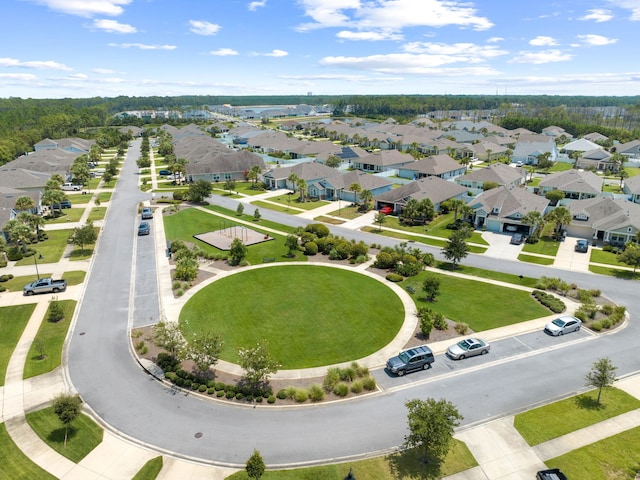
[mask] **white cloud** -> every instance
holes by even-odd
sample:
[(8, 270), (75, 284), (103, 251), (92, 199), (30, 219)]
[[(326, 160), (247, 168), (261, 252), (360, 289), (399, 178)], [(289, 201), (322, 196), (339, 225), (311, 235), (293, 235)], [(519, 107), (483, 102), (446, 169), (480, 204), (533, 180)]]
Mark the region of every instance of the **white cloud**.
[(58, 62), (50, 61), (20, 61), (16, 59), (10, 58), (0, 58), (0, 66), (9, 67), (18, 67), (42, 70), (58, 70), (69, 71), (73, 69), (65, 65)]
[(554, 46), (558, 44), (556, 40), (552, 37), (546, 36), (538, 36), (533, 39), (529, 41), (529, 44), (533, 46)]
[(260, 1), (252, 1), (248, 6), (248, 10), (253, 11), (257, 10), (257, 8), (266, 6), (267, 0), (262, 0)]
[(118, 21), (106, 19), (95, 19), (92, 25), (93, 28), (100, 29), (110, 33), (118, 33), (123, 34), (136, 33), (137, 29), (131, 25), (119, 23)]
[(121, 15), (124, 11), (123, 6), (130, 4), (132, 0), (89, 0), (85, 1), (73, 0), (30, 0), (36, 3), (47, 7), (53, 10), (68, 14), (86, 17), (91, 17), (99, 15), (114, 16)]
[(153, 45), (138, 43), (123, 43), (119, 44), (113, 43), (109, 43), (108, 46), (128, 49), (129, 48), (137, 48), (143, 50), (173, 50), (178, 47), (171, 45)]
[(408, 53), (397, 53), (395, 54), (381, 54), (362, 57), (347, 57), (343, 56), (325, 57), (319, 61), (323, 65), (372, 71), (380, 73), (396, 74), (455, 76), (464, 75), (488, 75), (497, 73), (493, 68), (486, 66), (439, 68), (462, 61), (459, 57), (447, 55), (416, 55)]
[(92, 69), (93, 72), (99, 74), (111, 74), (115, 73), (113, 70), (104, 68), (96, 68)]
[(238, 55), (239, 53), (235, 50), (228, 48), (220, 48), (220, 49), (212, 51), (208, 53), (215, 56), (229, 56)]
[(89, 78), (86, 74), (78, 73), (76, 74), (70, 75), (66, 77), (67, 79), (72, 80), (82, 80), (80, 81), (86, 80)]
[(190, 30), (193, 33), (200, 35), (208, 36), (215, 35), (222, 26), (215, 24), (209, 22), (196, 20), (190, 20), (189, 23), (191, 27)]
[(613, 15), (609, 10), (601, 9), (592, 9), (587, 11), (588, 13), (582, 17), (579, 18), (579, 20), (588, 21), (594, 21), (598, 23), (605, 22), (613, 19)]
[(571, 59), (572, 55), (557, 49), (548, 50), (533, 52), (521, 51), (516, 54), (518, 55), (507, 62), (509, 63), (520, 63), (541, 64), (559, 62), (567, 61)]
[(487, 43), (494, 43), (501, 42), (505, 40), (503, 37), (492, 37), (487, 40)]
[(637, 0), (608, 0), (611, 4), (622, 9), (626, 9), (631, 11), (630, 20), (636, 21), (640, 21), (640, 6)]
[(585, 44), (593, 46), (600, 46), (614, 44), (619, 40), (617, 39), (604, 37), (604, 36), (593, 34), (586, 34), (584, 35), (578, 35), (577, 38), (581, 40)]
[(282, 50), (276, 49), (275, 49), (271, 51), (272, 52), (262, 54), (263, 56), (274, 57), (283, 57), (288, 56), (288, 52)]
[(31, 74), (8, 73), (0, 73), (0, 79), (18, 80), (23, 81), (30, 81), (37, 80), (38, 76)]
[(398, 40), (403, 39), (402, 35), (397, 34), (387, 31), (376, 31), (378, 32), (370, 31), (365, 31), (357, 32), (344, 30), (337, 33), (336, 36), (341, 39), (359, 41), (361, 40), (366, 41)]
[(437, 56), (448, 56), (453, 61), (459, 61), (473, 63), (477, 63), (486, 58), (490, 58), (505, 55), (509, 52), (500, 49), (496, 46), (481, 46), (470, 43), (459, 43), (451, 44), (428, 42), (411, 42), (406, 44), (402, 47), (405, 52), (416, 54), (425, 54)]
[(297, 30), (302, 31), (331, 27), (344, 27), (356, 30), (388, 29), (394, 31), (399, 31), (407, 27), (440, 27), (454, 25), (481, 30), (485, 30), (490, 28), (494, 25), (486, 18), (477, 15), (476, 10), (470, 3), (453, 0), (378, 0), (374, 2), (362, 2), (358, 0), (299, 0), (306, 15), (312, 18), (313, 22), (299, 25)]

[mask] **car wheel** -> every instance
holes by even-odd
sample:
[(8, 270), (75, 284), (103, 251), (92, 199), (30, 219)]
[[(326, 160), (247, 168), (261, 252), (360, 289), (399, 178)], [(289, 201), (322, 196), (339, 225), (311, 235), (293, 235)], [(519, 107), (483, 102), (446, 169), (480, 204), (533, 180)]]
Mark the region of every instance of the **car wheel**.
[(429, 363), (425, 363), (423, 366), (423, 370), (426, 370), (430, 368), (430, 364)]
[(558, 334), (558, 336), (562, 336), (564, 333), (561, 329)]
[(32, 291), (27, 291), (26, 295), (29, 296), (31, 296), (35, 293)]
[(577, 326), (575, 330), (577, 333), (580, 329), (580, 326)]
[(54, 293), (59, 293), (59, 289), (57, 288), (55, 288), (51, 291)]
[(465, 357), (465, 355), (461, 355), (457, 358), (460, 360), (464, 359)]
[(486, 350), (482, 350), (481, 355), (484, 355), (488, 353), (488, 350), (484, 349)]
[(398, 376), (404, 376), (405, 372), (404, 370), (399, 370), (397, 373)]

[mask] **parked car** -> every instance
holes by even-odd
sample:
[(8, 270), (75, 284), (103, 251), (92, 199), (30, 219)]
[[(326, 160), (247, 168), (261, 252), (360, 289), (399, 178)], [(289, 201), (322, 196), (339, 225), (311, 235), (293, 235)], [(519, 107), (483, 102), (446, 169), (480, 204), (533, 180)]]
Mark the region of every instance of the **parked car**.
[(139, 224), (138, 231), (138, 236), (145, 235), (149, 235), (150, 233), (150, 226), (148, 222), (143, 222)]
[(171, 175), (171, 171), (169, 170), (164, 169), (162, 170), (161, 170), (157, 173), (161, 176), (166, 176)]
[(536, 475), (536, 480), (568, 480), (568, 477), (559, 469), (547, 469), (549, 470), (538, 471)]
[(390, 206), (384, 206), (380, 208), (379, 212), (386, 215), (390, 214), (393, 212), (393, 208)]
[(549, 334), (553, 336), (557, 336), (572, 332), (579, 331), (581, 327), (581, 320), (572, 316), (567, 315), (559, 317), (548, 323), (545, 327), (544, 331)]
[(69, 182), (62, 184), (61, 189), (64, 191), (78, 191), (82, 190), (83, 186), (78, 184), (74, 184)]
[(66, 291), (67, 283), (65, 279), (55, 280), (49, 277), (46, 278), (40, 278), (28, 284), (23, 287), (23, 295), (31, 296), (31, 295), (43, 293), (57, 293)]
[(72, 206), (71, 202), (69, 200), (65, 200), (58, 204), (54, 204), (52, 205), (53, 209), (64, 209), (71, 208)]
[(143, 220), (148, 219), (152, 219), (153, 217), (153, 211), (152, 209), (148, 207), (144, 207), (142, 210), (141, 215), (141, 217)]
[(435, 360), (433, 353), (429, 347), (425, 345), (423, 345), (400, 352), (398, 356), (393, 357), (389, 359), (386, 364), (388, 371), (399, 376), (403, 376), (406, 373), (417, 370), (431, 368), (431, 365)]
[(589, 243), (588, 241), (583, 239), (578, 239), (575, 246), (575, 251), (577, 252), (584, 253), (588, 253)]
[(512, 237), (510, 241), (511, 244), (518, 245), (522, 244), (524, 242), (524, 238), (523, 234), (517, 233), (515, 233)]
[(516, 232), (518, 229), (519, 228), (515, 225), (507, 225), (505, 228), (506, 231), (511, 232)]
[(490, 349), (490, 345), (485, 341), (479, 338), (467, 338), (447, 348), (447, 356), (455, 360), (460, 360), (468, 357), (487, 354)]

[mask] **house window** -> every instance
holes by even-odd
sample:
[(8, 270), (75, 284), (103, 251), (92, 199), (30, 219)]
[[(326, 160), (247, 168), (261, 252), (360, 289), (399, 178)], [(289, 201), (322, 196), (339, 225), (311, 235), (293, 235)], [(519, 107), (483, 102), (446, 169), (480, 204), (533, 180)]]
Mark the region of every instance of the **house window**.
[(230, 180), (232, 178), (232, 174), (230, 173), (225, 173), (224, 175), (224, 179), (226, 180)]
[(220, 177), (219, 178), (219, 174), (213, 174), (213, 181), (215, 182), (219, 181)]

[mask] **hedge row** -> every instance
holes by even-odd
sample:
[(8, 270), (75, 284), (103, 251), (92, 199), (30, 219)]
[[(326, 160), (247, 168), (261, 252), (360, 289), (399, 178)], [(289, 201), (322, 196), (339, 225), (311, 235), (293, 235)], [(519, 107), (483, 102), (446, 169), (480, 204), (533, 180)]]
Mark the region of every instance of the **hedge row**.
[(532, 294), (540, 303), (548, 308), (555, 313), (559, 313), (563, 312), (566, 308), (565, 304), (559, 299), (553, 295), (540, 290), (533, 290)]

